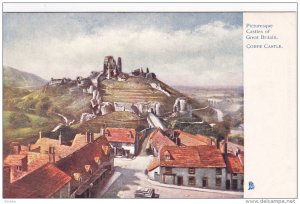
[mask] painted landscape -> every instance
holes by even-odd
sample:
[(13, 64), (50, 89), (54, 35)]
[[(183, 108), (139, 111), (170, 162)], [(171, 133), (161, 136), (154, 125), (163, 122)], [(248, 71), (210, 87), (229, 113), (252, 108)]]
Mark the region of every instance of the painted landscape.
[(242, 198), (244, 185), (244, 101), (242, 55), (242, 14), (235, 13), (69, 13), (8, 13), (3, 15), (3, 46), (3, 156), (3, 198)]

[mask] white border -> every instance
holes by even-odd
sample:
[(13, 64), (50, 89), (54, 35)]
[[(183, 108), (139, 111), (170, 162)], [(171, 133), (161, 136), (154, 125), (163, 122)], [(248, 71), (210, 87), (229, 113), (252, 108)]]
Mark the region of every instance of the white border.
[(173, 3), (167, 3), (147, 2), (143, 3), (127, 2), (122, 3), (3, 3), (3, 12), (286, 12), (297, 11), (297, 3), (292, 2), (286, 3), (200, 3), (195, 2), (185, 3), (181, 2)]

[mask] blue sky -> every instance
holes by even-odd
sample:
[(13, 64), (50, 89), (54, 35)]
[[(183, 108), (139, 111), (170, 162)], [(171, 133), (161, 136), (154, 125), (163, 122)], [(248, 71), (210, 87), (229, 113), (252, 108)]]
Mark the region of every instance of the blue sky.
[(18, 69), (34, 73), (46, 79), (65, 76), (73, 78), (80, 75), (87, 76), (91, 70), (101, 70), (103, 61), (105, 55), (121, 56), (123, 60), (124, 70), (128, 72), (137, 67), (148, 67), (157, 74), (158, 78), (172, 85), (189, 85), (193, 86), (222, 85), (242, 85), (243, 81), (242, 54), (242, 13), (3, 13), (3, 60), (5, 65), (14, 67)]

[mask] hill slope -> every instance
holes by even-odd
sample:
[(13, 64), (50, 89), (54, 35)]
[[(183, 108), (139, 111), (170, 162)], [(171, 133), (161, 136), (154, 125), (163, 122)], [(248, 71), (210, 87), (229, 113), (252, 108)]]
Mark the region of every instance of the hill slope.
[[(25, 127), (19, 127), (5, 126), (5, 143), (17, 139), (29, 139), (40, 130), (45, 131), (51, 131), (54, 127), (60, 123), (65, 123), (61, 116), (67, 117), (68, 123), (74, 120), (73, 125), (69, 126), (74, 132), (83, 132), (87, 130), (99, 131), (102, 126), (111, 127), (123, 127), (141, 129), (146, 128), (148, 125), (145, 118), (140, 118), (135, 114), (127, 112), (115, 112), (102, 116), (96, 118), (81, 124), (79, 122), (82, 113), (91, 113), (90, 106), (91, 94), (83, 93), (82, 89), (73, 83), (57, 86), (45, 85), (37, 89), (27, 92), (19, 92), (8, 86), (4, 86), (5, 90), (4, 107), (7, 117), (4, 117), (4, 122), (8, 125), (9, 116), (11, 112), (19, 112), (25, 114), (30, 120), (30, 124)], [(177, 97), (187, 97), (183, 94), (157, 79), (149, 79), (137, 77), (129, 77), (126, 81), (106, 80), (102, 81), (99, 90), (102, 98), (104, 102), (123, 102), (127, 103), (148, 102), (159, 102), (165, 112), (172, 112), (174, 103)], [(193, 108), (201, 108), (206, 106), (190, 98)], [(153, 84), (157, 84), (164, 92), (152, 86)], [(200, 116), (206, 116), (202, 112)], [(211, 118), (211, 112), (207, 115)], [(8, 130), (15, 130), (15, 133)], [(39, 117), (39, 120), (34, 119)], [(42, 119), (43, 123), (40, 122)]]
[(12, 67), (4, 66), (3, 69), (3, 77), (4, 85), (7, 86), (18, 88), (21, 88), (32, 89), (40, 87), (46, 84), (48, 82), (37, 75), (21, 71)]

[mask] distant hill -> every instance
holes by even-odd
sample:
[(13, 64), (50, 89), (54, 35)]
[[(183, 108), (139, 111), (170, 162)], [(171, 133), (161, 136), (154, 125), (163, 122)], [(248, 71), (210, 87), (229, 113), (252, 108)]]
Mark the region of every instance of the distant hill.
[(47, 81), (36, 75), (31, 73), (25, 72), (19, 70), (8, 66), (4, 66), (3, 69), (3, 77), (4, 85), (7, 86), (17, 88), (33, 89), (41, 87), (47, 83)]

